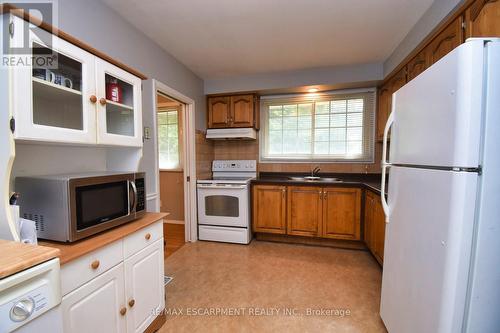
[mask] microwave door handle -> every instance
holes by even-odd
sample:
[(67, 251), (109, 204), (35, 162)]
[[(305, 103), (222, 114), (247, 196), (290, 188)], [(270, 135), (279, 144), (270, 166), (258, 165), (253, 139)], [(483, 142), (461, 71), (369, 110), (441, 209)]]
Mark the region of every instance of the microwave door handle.
[(132, 189), (133, 193), (133, 201), (131, 205), (130, 206), (130, 212), (134, 212), (136, 211), (137, 201), (137, 190), (136, 185), (134, 181), (129, 181), (129, 184)]

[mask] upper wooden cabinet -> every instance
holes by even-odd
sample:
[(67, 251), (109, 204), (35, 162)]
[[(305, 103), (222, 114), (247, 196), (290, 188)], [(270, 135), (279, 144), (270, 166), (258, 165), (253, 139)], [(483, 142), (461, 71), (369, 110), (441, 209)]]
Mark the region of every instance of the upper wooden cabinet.
[(253, 127), (258, 128), (258, 103), (256, 95), (252, 94), (248, 94), (244, 95), (220, 96), (209, 97), (207, 102), (208, 108), (208, 128), (244, 128)]
[(208, 98), (208, 128), (224, 128), (229, 127), (230, 111), (230, 97), (224, 96), (226, 97), (212, 97)]
[(410, 81), (416, 77), (426, 69), (429, 67), (428, 51), (427, 47), (420, 52), (411, 60), (410, 61), (407, 66), (407, 80)]
[(427, 50), (428, 62), (429, 66), (435, 63), (451, 51), (462, 43), (464, 39), (463, 28), (463, 18), (464, 17), (460, 16), (451, 23), (437, 36), (433, 39), (427, 47), (428, 51)]
[(323, 191), (323, 237), (339, 239), (354, 240), (360, 240), (360, 223), (361, 201), (361, 190), (356, 188), (325, 188)]
[(385, 84), (379, 88), (378, 95), (377, 127), (376, 136), (378, 140), (382, 140), (384, 131), (385, 125), (389, 116), (391, 112), (392, 104), (392, 94), (398, 90), (407, 83), (407, 79), (406, 72), (406, 68), (404, 68), (398, 72)]
[(472, 4), (465, 12), (466, 32), (465, 31), (466, 38), (475, 37), (500, 37), (500, 1), (492, 0), (475, 0)]
[(291, 235), (306, 236), (317, 236), (321, 235), (322, 207), (322, 187), (298, 186), (288, 186), (287, 225), (287, 234)]
[(256, 185), (252, 187), (252, 199), (253, 203), (252, 218), (253, 232), (261, 232), (282, 234), (286, 234), (286, 186), (266, 185)]
[[(10, 68), (11, 84), (9, 88), (13, 103), (13, 115), (15, 123), (14, 137), (18, 140), (84, 144), (88, 145), (97, 144), (142, 147), (142, 116), (141, 79), (56, 36), (52, 36), (46, 31), (33, 32), (29, 30), (26, 41), (30, 44), (33, 57), (54, 54), (57, 58), (57, 65), (49, 67), (48, 62), (40, 66), (30, 66)], [(22, 33), (24, 21), (17, 17), (12, 17), (14, 32), (9, 41), (12, 45), (18, 45), (26, 36)], [(47, 39), (54, 41), (51, 46), (46, 44)]]

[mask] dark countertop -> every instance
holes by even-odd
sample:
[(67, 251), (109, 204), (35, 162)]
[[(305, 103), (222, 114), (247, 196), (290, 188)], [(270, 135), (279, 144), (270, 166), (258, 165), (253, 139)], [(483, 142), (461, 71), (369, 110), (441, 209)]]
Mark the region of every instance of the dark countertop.
[(290, 177), (295, 177), (306, 176), (309, 174), (301, 173), (277, 173), (268, 172), (264, 173), (260, 173), (257, 178), (252, 180), (250, 184), (262, 184), (295, 185), (331, 186), (342, 187), (354, 187), (366, 188), (378, 194), (381, 194), (381, 174), (350, 174), (320, 173), (318, 176), (332, 178), (340, 178), (341, 182), (318, 181), (304, 180), (298, 180), (290, 179)]

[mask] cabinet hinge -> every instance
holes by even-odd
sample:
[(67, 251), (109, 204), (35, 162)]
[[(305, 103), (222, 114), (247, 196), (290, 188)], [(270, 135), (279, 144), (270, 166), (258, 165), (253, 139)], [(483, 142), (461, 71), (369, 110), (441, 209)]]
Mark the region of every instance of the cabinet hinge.
[(14, 35), (14, 23), (12, 22), (10, 23), (9, 24), (9, 33), (12, 38)]
[(186, 182), (190, 182), (190, 176), (187, 176), (186, 180), (188, 181)]
[(10, 120), (10, 129), (13, 134), (15, 131), (15, 119), (12, 117)]
[(465, 21), (464, 20), (461, 24), (462, 29), (465, 30), (467, 25)]

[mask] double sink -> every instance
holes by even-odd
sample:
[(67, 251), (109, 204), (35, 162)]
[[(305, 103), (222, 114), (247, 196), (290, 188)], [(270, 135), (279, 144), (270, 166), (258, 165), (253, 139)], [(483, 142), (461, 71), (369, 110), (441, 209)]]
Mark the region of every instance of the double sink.
[(295, 177), (289, 177), (289, 180), (298, 181), (321, 182), (342, 182), (342, 180), (338, 178), (325, 177), (315, 176), (297, 176)]

